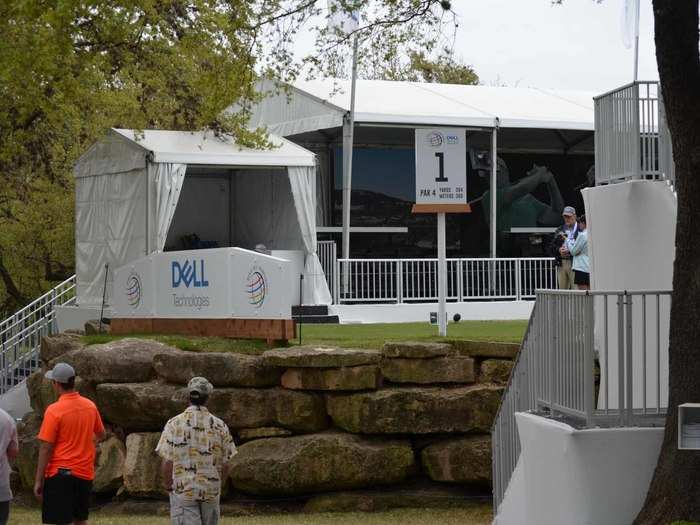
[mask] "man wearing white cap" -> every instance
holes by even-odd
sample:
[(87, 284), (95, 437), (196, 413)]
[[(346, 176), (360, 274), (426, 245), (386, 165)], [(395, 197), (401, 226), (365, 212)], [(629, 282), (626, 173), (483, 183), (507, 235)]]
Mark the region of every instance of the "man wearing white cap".
[(90, 400), (81, 396), (75, 389), (75, 370), (68, 363), (57, 363), (54, 368), (46, 373), (45, 377), (51, 381), (59, 400), (47, 406), (38, 437), (40, 445), (34, 488), (35, 496), (42, 501), (42, 524), (66, 524), (83, 525), (87, 523), (91, 490), (95, 472), (95, 441), (101, 440), (105, 433), (100, 415), (94, 403)]
[(162, 469), (164, 487), (170, 494), (171, 521), (173, 525), (217, 525), (220, 516), (219, 501), (223, 481), (228, 477), (230, 461), (237, 452), (229, 430), (224, 422), (210, 413), (205, 406), (210, 395), (213, 391), (213, 385), (204, 377), (193, 377), (187, 385), (190, 404), (185, 411), (167, 422), (155, 451), (163, 458)]
[(572, 256), (567, 247), (567, 241), (574, 241), (577, 235), (577, 221), (575, 208), (571, 206), (565, 206), (562, 212), (563, 225), (556, 230), (554, 236), (552, 243), (552, 255), (556, 258), (558, 288), (563, 290), (574, 289), (574, 273), (572, 267)]

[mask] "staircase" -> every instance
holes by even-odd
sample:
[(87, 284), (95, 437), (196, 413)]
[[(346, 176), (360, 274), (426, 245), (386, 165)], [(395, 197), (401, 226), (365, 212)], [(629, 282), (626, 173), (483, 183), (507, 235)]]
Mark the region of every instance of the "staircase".
[(21, 383), (32, 373), (40, 367), (39, 354), (41, 339), (56, 332), (55, 307), (72, 303), (75, 296), (75, 276), (72, 276), (12, 315), (6, 319), (0, 322), (0, 394), (4, 394), (13, 387)]
[(298, 323), (309, 324), (339, 324), (339, 316), (329, 314), (329, 310), (327, 305), (305, 305), (301, 306), (292, 306), (292, 319)]

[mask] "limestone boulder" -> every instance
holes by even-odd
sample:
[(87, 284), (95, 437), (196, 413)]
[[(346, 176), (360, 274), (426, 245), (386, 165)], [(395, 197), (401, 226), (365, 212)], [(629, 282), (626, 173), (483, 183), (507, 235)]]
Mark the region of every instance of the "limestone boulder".
[(166, 496), (167, 492), (163, 488), (161, 469), (161, 461), (155, 450), (160, 437), (160, 433), (152, 432), (150, 433), (131, 433), (126, 438), (126, 455), (124, 465), (124, 486), (128, 494), (139, 497), (155, 497)]
[(51, 362), (51, 367), (58, 360), (65, 362), (73, 366), (79, 376), (92, 383), (121, 383), (144, 382), (155, 376), (153, 368), (153, 360), (155, 355), (178, 351), (162, 343), (152, 340), (125, 338), (104, 344), (87, 346), (70, 352)]
[(22, 486), (26, 488), (32, 488), (34, 484), (39, 448), (39, 443), (36, 437), (41, 426), (41, 416), (35, 412), (29, 412), (18, 425), (17, 429), (18, 435), (19, 453), (15, 461), (15, 467), (21, 479)]
[(457, 354), (469, 356), (473, 357), (486, 358), (513, 359), (519, 351), (520, 345), (517, 343), (479, 341), (462, 340), (456, 340), (449, 342)]
[(40, 358), (43, 364), (45, 365), (62, 355), (85, 346), (81, 339), (81, 335), (70, 333), (62, 333), (54, 335), (42, 337), (40, 348)]
[(386, 389), (370, 392), (343, 394), (327, 394), (327, 410), (333, 421), (337, 426), (349, 432), (368, 434), (424, 434), (458, 432), (489, 432), (499, 404), (502, 388), (492, 385), (475, 385), (471, 386), (446, 388), (424, 387), (406, 387)]
[(298, 347), (269, 350), (263, 353), (263, 359), (267, 365), (285, 368), (334, 368), (378, 364), (381, 358), (381, 354), (378, 350), (325, 347), (315, 346), (302, 346)]
[(245, 442), (257, 439), (276, 437), (286, 437), (292, 435), (291, 431), (283, 428), (275, 427), (261, 427), (259, 428), (241, 429), (238, 431), (238, 435), (240, 442)]
[(426, 447), (421, 451), (421, 462), (425, 471), (432, 480), (444, 482), (463, 483), (489, 485), (492, 477), (491, 450), (491, 441), (488, 435), (456, 438), (433, 444)]
[(287, 369), (282, 376), (281, 383), (284, 388), (299, 390), (356, 390), (377, 389), (381, 384), (381, 375), (378, 365), (361, 365), (357, 366), (336, 368), (295, 368)]
[(428, 342), (389, 342), (384, 344), (382, 351), (382, 356), (390, 358), (422, 359), (429, 358), (440, 357), (449, 355), (453, 352), (452, 348), (449, 344)]
[(476, 379), (474, 362), (473, 358), (460, 356), (447, 356), (421, 359), (391, 358), (382, 360), (381, 367), (381, 373), (388, 380), (395, 383), (415, 383), (420, 384), (443, 383), (473, 383)]
[(148, 383), (104, 383), (97, 386), (97, 406), (104, 420), (117, 426), (132, 431), (161, 430), (167, 420), (182, 411), (187, 405), (186, 393), (182, 387), (154, 382)]
[(89, 335), (106, 334), (110, 333), (110, 325), (99, 321), (98, 319), (87, 321), (84, 325), (84, 329), (85, 335)]
[(95, 467), (95, 477), (93, 483), (93, 491), (99, 493), (104, 493), (115, 492), (122, 486), (126, 453), (126, 448), (123, 442), (113, 435), (111, 435), (98, 444), (98, 450), (97, 461)]
[(372, 439), (341, 433), (328, 432), (287, 438), (273, 438), (256, 440), (240, 445), (238, 454), (233, 459), (231, 478), (234, 488), (257, 495), (290, 495), (355, 488), (377, 485), (387, 485), (403, 481), (414, 469), (414, 455), (409, 441)]
[[(57, 398), (50, 381), (45, 379), (43, 370), (40, 370), (30, 375), (27, 379), (27, 388), (30, 401), (30, 405), (34, 411), (43, 416), (46, 407), (57, 400)], [(95, 385), (86, 381), (81, 377), (77, 375), (75, 383), (76, 390), (83, 396), (88, 398), (96, 403), (96, 392)]]
[(294, 391), (282, 388), (261, 389), (243, 388), (226, 388), (215, 390), (210, 397), (208, 405), (210, 411), (222, 419), (232, 429), (254, 428), (270, 426), (281, 427), (299, 433), (316, 432), (327, 428), (328, 423), (323, 396), (314, 393)]
[(481, 363), (480, 372), (480, 381), (484, 382), (502, 384), (507, 384), (514, 362), (510, 360), (500, 359), (486, 359)]
[(180, 384), (186, 384), (192, 377), (199, 376), (205, 377), (216, 387), (236, 386), (251, 387), (261, 387), (278, 385), (281, 373), (279, 369), (266, 365), (261, 356), (250, 356), (236, 353), (210, 352), (206, 353), (190, 352), (169, 352), (155, 355), (153, 365), (158, 376), (169, 382)]

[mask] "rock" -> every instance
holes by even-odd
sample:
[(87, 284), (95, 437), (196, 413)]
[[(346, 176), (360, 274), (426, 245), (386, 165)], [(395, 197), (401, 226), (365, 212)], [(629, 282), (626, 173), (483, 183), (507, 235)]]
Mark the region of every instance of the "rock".
[(126, 447), (117, 437), (111, 435), (98, 444), (98, 457), (95, 469), (95, 477), (93, 483), (93, 492), (102, 493), (113, 492), (120, 488), (122, 484), (126, 454)]
[(384, 359), (381, 364), (382, 375), (389, 381), (397, 383), (417, 383), (421, 384), (440, 383), (471, 383), (475, 382), (474, 360), (469, 357), (455, 356), (453, 357), (439, 357), (427, 359), (412, 359), (398, 358)]
[(185, 384), (193, 377), (198, 376), (206, 377), (215, 387), (236, 386), (261, 387), (278, 385), (281, 373), (279, 369), (265, 365), (262, 358), (258, 356), (251, 356), (234, 353), (213, 352), (207, 353), (183, 352), (170, 352), (155, 355), (153, 365), (158, 376), (172, 383)]
[(153, 433), (133, 433), (128, 435), (126, 439), (126, 455), (124, 465), (124, 485), (127, 492), (132, 496), (145, 497), (155, 497), (168, 495), (166, 491), (162, 488), (161, 461), (155, 450), (161, 434), (153, 431)]
[(429, 477), (436, 481), (490, 485), (492, 475), (491, 450), (491, 441), (489, 436), (473, 436), (453, 439), (430, 445), (423, 449), (421, 453), (422, 464)]
[(110, 333), (110, 324), (102, 323), (98, 320), (90, 320), (85, 323), (84, 328), (85, 335), (89, 335), (106, 334)]
[(303, 512), (376, 512), (399, 508), (459, 508), (483, 506), (483, 502), (475, 501), (474, 490), (452, 485), (448, 485), (422, 481), (418, 483), (403, 484), (399, 487), (395, 487), (372, 490), (341, 491), (315, 495), (308, 500), (303, 508)]
[(513, 359), (519, 351), (520, 345), (516, 343), (477, 341), (458, 340), (450, 341), (451, 346), (457, 354), (475, 357), (490, 358), (498, 358)]
[(42, 337), (40, 348), (40, 358), (43, 364), (45, 365), (62, 355), (71, 351), (85, 346), (79, 335), (70, 333), (62, 333), (51, 336)]
[(482, 362), (480, 369), (480, 381), (483, 382), (503, 384), (507, 383), (512, 369), (514, 365), (514, 362), (510, 360), (494, 359), (487, 359)]
[(279, 367), (290, 368), (310, 367), (315, 368), (334, 368), (350, 366), (368, 365), (380, 363), (381, 355), (377, 350), (361, 349), (337, 348), (303, 346), (299, 347), (278, 349), (265, 351), (262, 356), (266, 364)]
[(130, 431), (161, 430), (168, 419), (182, 411), (187, 405), (184, 389), (176, 386), (152, 382), (153, 383), (105, 383), (97, 386), (97, 406), (104, 420)]
[[(323, 397), (317, 394), (288, 390), (281, 388), (264, 389), (242, 388), (217, 388), (211, 395), (207, 406), (212, 413), (221, 418), (233, 429), (273, 426), (282, 427), (297, 432), (312, 432), (325, 429), (328, 424)], [(144, 383), (106, 383), (97, 386), (98, 407), (106, 420), (120, 427), (133, 431), (161, 430), (167, 420), (182, 411), (187, 405), (186, 388), (157, 382)]]
[[(56, 401), (57, 397), (54, 391), (50, 381), (45, 379), (43, 370), (40, 370), (30, 375), (27, 379), (27, 388), (31, 406), (34, 411), (43, 416), (44, 411), (48, 405)], [(76, 389), (81, 395), (90, 399), (96, 403), (96, 393), (95, 386), (78, 376), (75, 382)]]
[(475, 385), (466, 387), (442, 388), (408, 387), (385, 389), (372, 392), (327, 395), (327, 410), (336, 425), (349, 432), (371, 434), (396, 433), (419, 434), (458, 432), (489, 432), (499, 404), (502, 388), (491, 385)]
[(383, 357), (394, 358), (419, 359), (446, 356), (454, 352), (449, 344), (442, 343), (420, 342), (389, 342), (384, 344), (382, 351)]
[[(146, 382), (156, 374), (152, 368), (154, 355), (178, 351), (162, 343), (155, 341), (130, 338), (125, 338), (104, 344), (87, 346), (70, 352), (61, 356), (60, 360), (72, 365), (78, 375), (93, 383), (119, 383)], [(57, 361), (51, 361), (51, 367)]]
[(378, 365), (361, 365), (357, 366), (336, 368), (295, 368), (287, 369), (282, 376), (281, 383), (284, 388), (299, 390), (354, 390), (377, 389), (381, 384), (381, 376)]
[(210, 397), (208, 406), (212, 413), (223, 419), (226, 424), (232, 429), (252, 428), (269, 426), (282, 427), (299, 433), (316, 432), (327, 428), (328, 424), (324, 400), (319, 394), (289, 390), (281, 388), (263, 389), (230, 389), (216, 389)]
[(34, 485), (39, 448), (39, 443), (36, 437), (41, 426), (41, 416), (35, 412), (29, 412), (18, 425), (17, 431), (18, 435), (19, 453), (14, 463), (15, 467), (19, 474), (23, 487), (31, 489)]
[(265, 438), (290, 436), (293, 434), (288, 430), (277, 427), (262, 427), (258, 428), (240, 429), (238, 435), (241, 442), (245, 442), (257, 439)]
[(290, 495), (397, 483), (405, 478), (414, 470), (414, 454), (408, 441), (370, 439), (347, 434), (330, 432), (296, 437), (261, 439), (242, 444), (232, 462), (231, 479), (235, 488), (250, 493), (262, 495)]

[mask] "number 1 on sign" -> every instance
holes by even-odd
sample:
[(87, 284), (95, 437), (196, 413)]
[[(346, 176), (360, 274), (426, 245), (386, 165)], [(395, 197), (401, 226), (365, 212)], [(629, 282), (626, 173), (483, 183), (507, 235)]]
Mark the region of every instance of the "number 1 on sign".
[(448, 180), (444, 175), (444, 153), (442, 152), (435, 152), (435, 156), (438, 157), (439, 165), (439, 176), (434, 180), (437, 182), (447, 182)]

